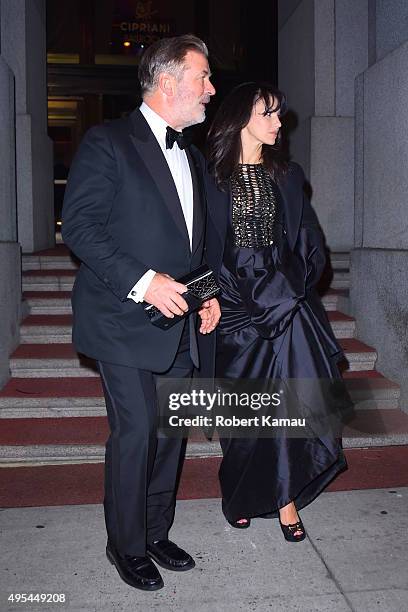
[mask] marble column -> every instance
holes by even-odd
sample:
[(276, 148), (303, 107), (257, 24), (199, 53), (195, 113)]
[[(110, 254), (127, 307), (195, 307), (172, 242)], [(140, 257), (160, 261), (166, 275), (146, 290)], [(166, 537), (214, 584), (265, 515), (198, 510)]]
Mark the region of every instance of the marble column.
[(287, 95), (295, 129), (290, 133), (290, 149), (293, 159), (301, 163), (310, 182), (313, 195), (313, 203), (325, 233), (328, 246), (332, 251), (351, 250), (354, 241), (354, 77), (368, 66), (367, 19), (368, 1), (362, 0), (280, 0), (279, 5), (279, 86)]
[(28, 253), (52, 246), (54, 242), (53, 187), (53, 161), (52, 144), (47, 134), (46, 46), (45, 0), (2, 0), (1, 38), (2, 42), (2, 56), (14, 74), (15, 80), (16, 120), (17, 221), (18, 239), (24, 252)]
[[(19, 342), (19, 326), (21, 307), (21, 268), (20, 247), (16, 240), (17, 234), (17, 220), (15, 157), (15, 105), (14, 76), (3, 56), (4, 42), (0, 37), (0, 195), (0, 350), (0, 389), (9, 377), (9, 355)], [(2, 2), (0, 2), (0, 25), (3, 23)]]

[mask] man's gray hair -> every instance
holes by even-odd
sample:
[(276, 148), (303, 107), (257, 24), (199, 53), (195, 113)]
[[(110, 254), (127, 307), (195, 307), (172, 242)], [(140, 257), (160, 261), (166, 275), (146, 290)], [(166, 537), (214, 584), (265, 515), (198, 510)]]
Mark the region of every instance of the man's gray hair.
[(188, 51), (196, 51), (208, 57), (208, 50), (206, 45), (202, 40), (195, 36), (190, 34), (171, 38), (160, 39), (148, 47), (142, 56), (139, 65), (138, 74), (143, 95), (151, 92), (157, 87), (158, 83), (159, 75), (164, 72), (170, 73), (179, 80), (181, 79), (185, 68), (185, 57)]

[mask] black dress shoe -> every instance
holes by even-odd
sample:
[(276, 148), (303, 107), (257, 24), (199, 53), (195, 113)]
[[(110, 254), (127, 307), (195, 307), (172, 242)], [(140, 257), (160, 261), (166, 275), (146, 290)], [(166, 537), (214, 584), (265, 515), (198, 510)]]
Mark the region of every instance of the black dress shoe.
[(175, 571), (186, 571), (195, 567), (195, 563), (192, 557), (185, 551), (169, 540), (159, 540), (147, 545), (147, 554), (163, 568)]
[(148, 591), (158, 590), (164, 586), (162, 578), (158, 570), (149, 557), (145, 556), (138, 556), (134, 557), (126, 555), (122, 556), (113, 547), (109, 541), (106, 548), (106, 554), (108, 559), (116, 568), (122, 580), (132, 587)]

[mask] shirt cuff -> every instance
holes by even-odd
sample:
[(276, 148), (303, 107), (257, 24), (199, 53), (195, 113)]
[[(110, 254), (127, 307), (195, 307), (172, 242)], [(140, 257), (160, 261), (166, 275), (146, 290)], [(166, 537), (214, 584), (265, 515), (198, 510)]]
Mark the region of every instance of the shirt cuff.
[(146, 292), (153, 278), (156, 273), (155, 271), (150, 269), (146, 272), (132, 288), (127, 296), (127, 298), (131, 299), (137, 303), (139, 303), (143, 301)]

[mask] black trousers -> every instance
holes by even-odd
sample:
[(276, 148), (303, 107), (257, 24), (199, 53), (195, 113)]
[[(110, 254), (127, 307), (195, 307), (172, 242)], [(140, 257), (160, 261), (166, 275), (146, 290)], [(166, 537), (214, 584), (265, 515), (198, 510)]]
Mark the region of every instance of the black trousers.
[(103, 386), (110, 429), (110, 435), (106, 443), (105, 464), (105, 496), (104, 501), (105, 519), (108, 537), (120, 553), (135, 556), (145, 556), (147, 543), (166, 538), (174, 517), (175, 501), (175, 487), (180, 458), (182, 439), (176, 438), (157, 437), (157, 410), (156, 375), (177, 378), (191, 377), (193, 366), (190, 355), (189, 327), (186, 323), (175, 360), (169, 370), (159, 374), (154, 372), (102, 362), (98, 364)]

